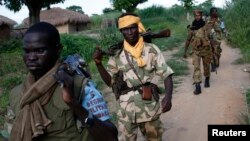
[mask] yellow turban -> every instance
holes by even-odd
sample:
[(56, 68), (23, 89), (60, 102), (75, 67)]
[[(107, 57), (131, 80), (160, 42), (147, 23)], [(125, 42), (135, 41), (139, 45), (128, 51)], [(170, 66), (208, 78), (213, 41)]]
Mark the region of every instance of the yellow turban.
[(146, 31), (142, 23), (141, 22), (140, 18), (132, 15), (129, 15), (119, 18), (118, 23), (119, 29), (121, 29), (135, 23), (138, 25), (139, 31), (141, 33)]
[[(132, 55), (136, 60), (139, 67), (141, 67), (145, 66), (145, 63), (142, 57), (141, 56), (144, 46), (144, 42), (143, 37), (140, 36), (138, 41), (135, 46), (131, 46), (125, 39), (123, 45), (124, 45), (124, 49)], [(132, 15), (129, 15), (119, 18), (118, 23), (119, 29), (120, 29), (124, 28), (128, 26), (136, 23), (138, 25), (138, 29), (140, 33), (145, 32), (145, 29), (140, 20), (140, 18)]]

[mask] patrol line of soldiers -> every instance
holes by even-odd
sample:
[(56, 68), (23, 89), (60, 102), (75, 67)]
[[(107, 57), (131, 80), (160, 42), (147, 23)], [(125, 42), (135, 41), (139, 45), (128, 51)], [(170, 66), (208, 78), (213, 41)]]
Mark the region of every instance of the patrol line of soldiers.
[[(202, 17), (202, 11), (198, 10), (194, 10), (194, 16), (195, 18), (191, 26), (188, 26), (188, 36), (185, 45), (185, 49), (183, 57), (186, 58), (187, 56), (187, 51), (190, 43), (192, 46), (192, 62), (194, 67), (193, 78), (193, 84), (195, 85), (195, 89), (193, 93), (197, 95), (201, 93), (201, 87), (200, 83), (202, 82), (202, 75), (200, 62), (202, 61), (203, 63), (203, 68), (205, 79), (204, 87), (206, 88), (210, 87), (210, 72), (218, 72), (215, 70), (219, 67), (220, 63), (220, 59), (222, 50), (220, 46), (221, 42), (222, 31), (220, 27), (220, 20), (218, 17), (217, 8), (214, 7), (210, 9), (210, 15), (204, 20)], [(211, 65), (211, 70), (210, 68)]]

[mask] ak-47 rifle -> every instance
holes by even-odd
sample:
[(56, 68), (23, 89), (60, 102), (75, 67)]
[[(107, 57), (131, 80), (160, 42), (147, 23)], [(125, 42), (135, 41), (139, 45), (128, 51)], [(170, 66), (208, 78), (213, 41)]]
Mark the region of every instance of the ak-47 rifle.
[[(151, 29), (148, 29), (147, 31), (140, 34), (143, 38), (145, 42), (150, 43), (152, 43), (152, 39), (161, 38), (170, 37), (171, 33), (170, 29), (165, 29), (160, 31), (156, 33), (152, 32)], [(123, 41), (118, 42), (117, 44), (111, 45), (108, 49), (108, 51), (102, 51), (103, 55), (113, 56), (117, 50), (118, 50), (122, 49), (123, 45)]]

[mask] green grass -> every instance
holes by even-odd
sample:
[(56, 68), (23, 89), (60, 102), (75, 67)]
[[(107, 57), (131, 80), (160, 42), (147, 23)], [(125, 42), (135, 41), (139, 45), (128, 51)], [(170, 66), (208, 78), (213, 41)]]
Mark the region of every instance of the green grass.
[(173, 69), (175, 74), (173, 75), (176, 76), (180, 76), (187, 75), (188, 73), (187, 69), (188, 71), (187, 61), (183, 60), (182, 60), (171, 59), (167, 61), (167, 64)]
[(248, 0), (235, 0), (228, 4), (225, 10), (225, 14), (224, 16), (226, 28), (229, 33), (230, 40), (229, 40), (235, 47), (240, 48), (243, 56), (242, 59), (238, 60), (237, 63), (250, 63), (250, 39), (249, 41), (250, 35), (250, 28), (249, 26), (250, 18), (248, 15), (248, 14), (250, 11), (249, 7), (250, 3), (250, 1)]

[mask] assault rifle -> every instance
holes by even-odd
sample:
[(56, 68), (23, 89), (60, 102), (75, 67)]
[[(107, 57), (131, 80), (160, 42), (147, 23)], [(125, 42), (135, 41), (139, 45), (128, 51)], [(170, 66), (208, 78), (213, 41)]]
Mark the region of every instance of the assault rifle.
[[(140, 34), (143, 38), (145, 42), (150, 43), (152, 43), (152, 39), (161, 38), (170, 37), (171, 33), (170, 29), (165, 29), (160, 31), (156, 33), (152, 32), (151, 29), (149, 29), (145, 32)], [(111, 45), (108, 49), (108, 51), (102, 51), (103, 55), (113, 56), (117, 50), (118, 50), (122, 49), (123, 45), (123, 41), (118, 42), (117, 44)]]

